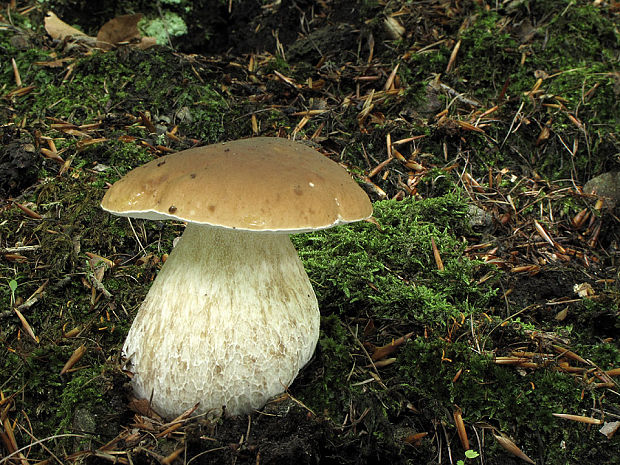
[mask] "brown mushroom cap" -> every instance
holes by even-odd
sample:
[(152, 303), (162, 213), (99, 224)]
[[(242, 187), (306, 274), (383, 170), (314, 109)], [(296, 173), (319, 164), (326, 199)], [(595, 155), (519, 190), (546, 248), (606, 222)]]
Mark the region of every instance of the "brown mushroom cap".
[(372, 206), (366, 194), (339, 165), (313, 149), (301, 143), (280, 138), (260, 137), (198, 147), (161, 157), (131, 171), (108, 190), (102, 202), (102, 208), (116, 215), (149, 219), (175, 219), (189, 222), (243, 230), (299, 232), (330, 227), (367, 218), (372, 214)]

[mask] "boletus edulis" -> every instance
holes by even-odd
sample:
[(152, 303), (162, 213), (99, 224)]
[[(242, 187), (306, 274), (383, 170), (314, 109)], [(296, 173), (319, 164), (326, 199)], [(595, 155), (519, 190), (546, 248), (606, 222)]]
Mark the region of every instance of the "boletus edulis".
[(175, 417), (198, 403), (197, 413), (243, 414), (262, 407), (270, 397), (284, 392), (313, 354), (319, 334), (319, 309), (312, 286), (288, 235), (326, 228), (367, 218), (372, 214), (372, 206), (366, 194), (341, 166), (305, 144), (280, 138), (260, 137), (194, 148), (161, 157), (131, 171), (109, 189), (102, 200), (102, 208), (115, 215), (154, 220), (175, 220), (187, 223), (185, 231), (154, 281), (132, 325), (123, 348), (127, 369), (134, 374), (131, 381), (136, 397), (150, 400), (153, 409), (166, 418)]

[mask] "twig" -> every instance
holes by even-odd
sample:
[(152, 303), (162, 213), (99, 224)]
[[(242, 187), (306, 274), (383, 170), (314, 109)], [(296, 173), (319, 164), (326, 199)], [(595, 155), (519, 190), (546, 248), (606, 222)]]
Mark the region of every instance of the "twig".
[(89, 273), (89, 276), (95, 289), (103, 294), (108, 299), (112, 297), (112, 294), (104, 287), (103, 283), (96, 278), (94, 274)]
[(31, 448), (36, 445), (55, 439), (66, 437), (73, 437), (86, 439), (89, 436), (74, 434), (59, 434), (61, 435), (56, 435), (45, 438), (34, 442), (21, 448), (1, 459), (0, 460), (0, 465), (6, 462), (11, 458), (15, 456), (23, 451)]
[(160, 18), (161, 19), (164, 26), (164, 32), (165, 32), (168, 43), (171, 48), (174, 48), (168, 31), (168, 25), (165, 17), (163, 14), (160, 3), (158, 0), (156, 4)]
[(510, 135), (514, 126), (516, 121), (520, 114), (525, 102), (523, 101), (522, 101), (520, 106), (515, 115), (512, 121), (508, 131), (504, 139), (500, 145), (500, 149), (502, 149)]
[(143, 253), (144, 254), (146, 255), (146, 251), (140, 240), (138, 236), (131, 220), (131, 218), (127, 217), (127, 219), (129, 223), (135, 238), (139, 246)]
[(442, 90), (446, 91), (449, 95), (453, 97), (453, 101), (457, 100), (465, 104), (469, 105), (473, 107), (480, 107), (481, 105), (480, 103), (472, 99), (465, 97), (464, 93), (460, 93), (456, 90), (443, 83), (438, 84)]
[(364, 353), (370, 362), (376, 374), (379, 378), (379, 380), (381, 380), (378, 369), (377, 368), (372, 358), (367, 351), (359, 339), (353, 332), (349, 326), (347, 324), (347, 328), (356, 341), (362, 349)]
[[(58, 282), (47, 291), (44, 290), (37, 295), (32, 297), (22, 304), (17, 307), (17, 310), (21, 312), (30, 308), (42, 298), (45, 296), (46, 292), (52, 291), (53, 292), (58, 290), (68, 285), (71, 281), (71, 276), (66, 276)], [(0, 319), (7, 318), (13, 316), (14, 312), (11, 310), (6, 310), (0, 313)]]
[(33, 251), (38, 249), (42, 246), (38, 245), (34, 245), (30, 246), (23, 246), (8, 248), (0, 248), (0, 253), (4, 254), (9, 253), (15, 253)]
[(450, 444), (450, 442), (447, 431), (443, 422), (442, 421), (441, 426), (446, 440), (446, 444), (449, 458), (449, 462), (452, 464), (453, 462), (451, 449)]
[(229, 447), (227, 446), (221, 446), (223, 447), (219, 447), (211, 449), (201, 452), (198, 454), (189, 459), (187, 462), (188, 465), (193, 461), (203, 455), (213, 452), (229, 449)]
[[(54, 459), (61, 465), (63, 465), (63, 463), (48, 447), (44, 445), (42, 441), (40, 441), (41, 443), (41, 447)], [(33, 434), (22, 426), (18, 424), (19, 428), (22, 430), (34, 440), (36, 441), (37, 439)], [(29, 418), (27, 422), (30, 422)]]

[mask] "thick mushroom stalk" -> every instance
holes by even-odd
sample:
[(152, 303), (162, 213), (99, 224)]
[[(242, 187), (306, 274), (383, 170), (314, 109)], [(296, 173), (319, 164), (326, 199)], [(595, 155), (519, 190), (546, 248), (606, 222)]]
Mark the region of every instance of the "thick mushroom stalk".
[(133, 323), (123, 349), (128, 369), (134, 373), (132, 384), (137, 398), (151, 399), (152, 408), (165, 417), (172, 418), (199, 403), (198, 413), (212, 412), (219, 415), (223, 408), (228, 415), (242, 414), (263, 406), (269, 398), (283, 392), (311, 357), (318, 339), (320, 317), (316, 297), (298, 256), (287, 234), (233, 230), (190, 223), (155, 280)]

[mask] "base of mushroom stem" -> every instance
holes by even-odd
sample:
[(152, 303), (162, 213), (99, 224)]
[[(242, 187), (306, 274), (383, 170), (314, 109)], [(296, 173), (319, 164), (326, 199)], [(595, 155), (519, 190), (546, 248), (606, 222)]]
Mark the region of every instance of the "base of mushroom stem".
[(285, 391), (313, 354), (318, 339), (320, 315), (314, 291), (288, 235), (275, 233), (259, 233), (189, 224), (154, 282), (132, 325), (123, 349), (129, 371), (135, 373), (131, 383), (138, 398), (151, 399), (152, 408), (166, 418), (174, 418), (199, 403), (196, 413), (225, 411), (229, 415), (243, 414), (262, 407), (270, 398)]

